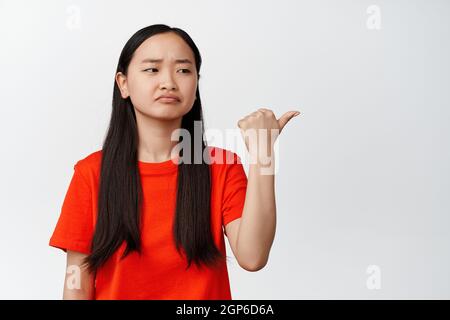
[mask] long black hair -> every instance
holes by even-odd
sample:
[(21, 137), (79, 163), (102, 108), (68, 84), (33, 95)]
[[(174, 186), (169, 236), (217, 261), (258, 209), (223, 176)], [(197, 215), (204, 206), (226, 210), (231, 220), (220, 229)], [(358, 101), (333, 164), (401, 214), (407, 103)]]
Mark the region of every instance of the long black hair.
[[(102, 266), (121, 245), (125, 240), (127, 245), (121, 259), (125, 258), (129, 253), (136, 251), (141, 255), (141, 234), (142, 188), (138, 166), (138, 143), (139, 139), (134, 108), (129, 97), (125, 99), (121, 96), (119, 88), (115, 80), (114, 85), (111, 117), (107, 134), (102, 147), (101, 169), (99, 187), (97, 220), (91, 246), (91, 254), (84, 260), (91, 272)], [(192, 108), (182, 119), (181, 128), (189, 131), (191, 137), (194, 137), (194, 121), (201, 121), (202, 148), (193, 148), (195, 139), (191, 139), (190, 163), (179, 162), (178, 167), (176, 209), (173, 230), (173, 235), (178, 253), (183, 249), (187, 259), (187, 269), (193, 261), (198, 267), (202, 264), (213, 266), (226, 257), (215, 247), (210, 226), (210, 204), (211, 176), (209, 164), (204, 162), (203, 154), (206, 147), (200, 93), (197, 85), (195, 101)], [(201, 56), (197, 47), (189, 35), (181, 29), (161, 24), (154, 24), (138, 31), (126, 42), (119, 59), (116, 73), (121, 72), (126, 76), (128, 67), (135, 51), (145, 40), (154, 35), (169, 32), (173, 32), (181, 37), (193, 51), (198, 78), (200, 78)], [(201, 159), (201, 163), (195, 162), (194, 159)], [(180, 156), (183, 157), (183, 149)]]

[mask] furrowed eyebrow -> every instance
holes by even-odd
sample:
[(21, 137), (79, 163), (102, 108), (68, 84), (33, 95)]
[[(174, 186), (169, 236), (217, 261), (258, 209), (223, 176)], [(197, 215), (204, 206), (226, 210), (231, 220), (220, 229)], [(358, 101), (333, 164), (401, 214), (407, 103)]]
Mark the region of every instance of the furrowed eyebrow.
[[(141, 63), (158, 63), (163, 61), (163, 59), (159, 59), (147, 58), (148, 59), (144, 59)], [(194, 64), (188, 59), (176, 59), (175, 62), (179, 64), (181, 63)]]

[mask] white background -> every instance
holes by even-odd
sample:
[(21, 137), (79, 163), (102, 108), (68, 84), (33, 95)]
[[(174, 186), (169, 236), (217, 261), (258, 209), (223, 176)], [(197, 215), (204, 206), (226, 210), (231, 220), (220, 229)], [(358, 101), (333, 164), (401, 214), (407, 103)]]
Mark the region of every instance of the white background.
[[(279, 170), (276, 177), (277, 230), (268, 265), (259, 272), (251, 273), (240, 268), (235, 260), (228, 265), (233, 299), (387, 299), (450, 298), (449, 170), (450, 70), (450, 1), (311, 1), (34, 1), (0, 0), (0, 132), (2, 153), (0, 160), (0, 253), (0, 299), (61, 299), (65, 269), (65, 253), (48, 246), (76, 161), (101, 148), (110, 115), (114, 74), (121, 49), (134, 32), (150, 24), (163, 23), (181, 28), (189, 33), (201, 51), (203, 60), (200, 87), (207, 129), (235, 129), (239, 119), (261, 107), (271, 108), (278, 117), (287, 110), (299, 110), (303, 113), (289, 122), (279, 140)], [(367, 268), (373, 264), (379, 267), (380, 289), (369, 289)], [(380, 29), (370, 29), (366, 23), (373, 17), (366, 9), (375, 4), (380, 11)], [(235, 147), (219, 141), (211, 144), (235, 149), (242, 157), (243, 141)]]

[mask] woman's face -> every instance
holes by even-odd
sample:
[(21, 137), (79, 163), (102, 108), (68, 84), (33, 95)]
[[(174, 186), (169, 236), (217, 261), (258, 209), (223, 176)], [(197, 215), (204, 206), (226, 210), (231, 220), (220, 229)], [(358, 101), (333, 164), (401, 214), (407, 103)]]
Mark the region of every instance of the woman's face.
[[(127, 98), (129, 96), (137, 112), (150, 117), (166, 120), (179, 118), (189, 112), (193, 105), (196, 95), (198, 80), (193, 52), (181, 37), (172, 32), (152, 36), (143, 42), (135, 52), (127, 70), (127, 77), (120, 72), (115, 76), (123, 98)], [(174, 102), (157, 99), (162, 95), (175, 95), (179, 100)]]

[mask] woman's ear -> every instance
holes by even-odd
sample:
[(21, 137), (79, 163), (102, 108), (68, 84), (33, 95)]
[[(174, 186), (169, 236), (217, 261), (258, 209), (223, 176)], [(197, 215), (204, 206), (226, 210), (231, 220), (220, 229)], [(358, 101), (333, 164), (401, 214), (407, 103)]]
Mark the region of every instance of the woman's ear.
[(125, 99), (129, 97), (129, 95), (127, 85), (127, 79), (125, 75), (121, 72), (118, 72), (116, 75), (115, 79), (121, 93), (122, 98)]

